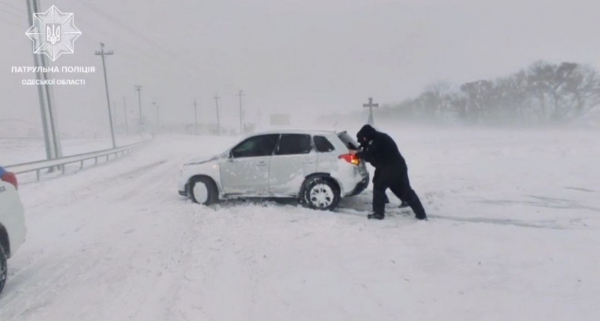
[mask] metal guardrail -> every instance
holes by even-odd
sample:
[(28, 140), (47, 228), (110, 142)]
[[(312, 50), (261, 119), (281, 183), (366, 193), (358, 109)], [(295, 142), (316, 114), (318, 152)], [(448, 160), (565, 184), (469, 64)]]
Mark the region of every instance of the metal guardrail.
[(80, 163), (80, 169), (82, 169), (85, 161), (94, 159), (96, 164), (98, 163), (98, 159), (106, 157), (106, 161), (109, 161), (111, 155), (114, 155), (114, 159), (118, 158), (130, 153), (137, 148), (138, 148), (149, 140), (144, 141), (117, 148), (85, 153), (49, 160), (31, 162), (6, 166), (4, 168), (16, 174), (20, 174), (36, 172), (37, 180), (39, 181), (41, 177), (41, 171), (47, 169), (49, 170), (57, 168), (64, 174), (65, 170), (65, 165), (77, 163)]

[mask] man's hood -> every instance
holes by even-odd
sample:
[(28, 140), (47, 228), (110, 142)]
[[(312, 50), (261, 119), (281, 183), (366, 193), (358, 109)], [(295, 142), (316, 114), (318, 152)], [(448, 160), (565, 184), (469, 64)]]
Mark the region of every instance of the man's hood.
[(359, 142), (370, 141), (374, 138), (377, 133), (377, 130), (370, 125), (368, 124), (362, 127), (357, 134), (357, 138)]

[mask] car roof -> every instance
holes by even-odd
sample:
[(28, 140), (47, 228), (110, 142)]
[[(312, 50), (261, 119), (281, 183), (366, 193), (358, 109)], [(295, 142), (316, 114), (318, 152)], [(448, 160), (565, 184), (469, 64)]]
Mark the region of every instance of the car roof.
[(280, 129), (276, 130), (271, 130), (258, 132), (248, 136), (255, 136), (269, 134), (298, 134), (315, 135), (319, 134), (323, 135), (328, 134), (336, 134), (336, 131), (330, 130), (321, 130), (301, 129)]

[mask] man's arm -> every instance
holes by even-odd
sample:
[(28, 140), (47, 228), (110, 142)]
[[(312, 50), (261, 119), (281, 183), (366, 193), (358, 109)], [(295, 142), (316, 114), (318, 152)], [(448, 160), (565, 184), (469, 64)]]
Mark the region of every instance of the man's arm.
[(370, 162), (375, 158), (378, 151), (378, 147), (377, 140), (374, 140), (370, 145), (355, 154), (359, 157), (359, 158), (365, 161)]

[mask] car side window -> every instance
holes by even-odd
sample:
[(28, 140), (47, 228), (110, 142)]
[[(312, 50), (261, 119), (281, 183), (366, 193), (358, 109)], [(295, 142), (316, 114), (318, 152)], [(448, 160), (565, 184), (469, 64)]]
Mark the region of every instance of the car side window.
[(330, 152), (335, 150), (334, 146), (331, 143), (326, 137), (322, 136), (314, 136), (314, 139), (317, 152), (324, 153)]
[(251, 137), (245, 140), (232, 149), (231, 154), (233, 158), (256, 157), (273, 155), (273, 152), (277, 143), (279, 136), (278, 134), (270, 134), (268, 135), (263, 135)]
[(302, 134), (282, 134), (280, 138), (276, 155), (288, 155), (305, 154), (309, 154), (312, 149), (311, 136)]

